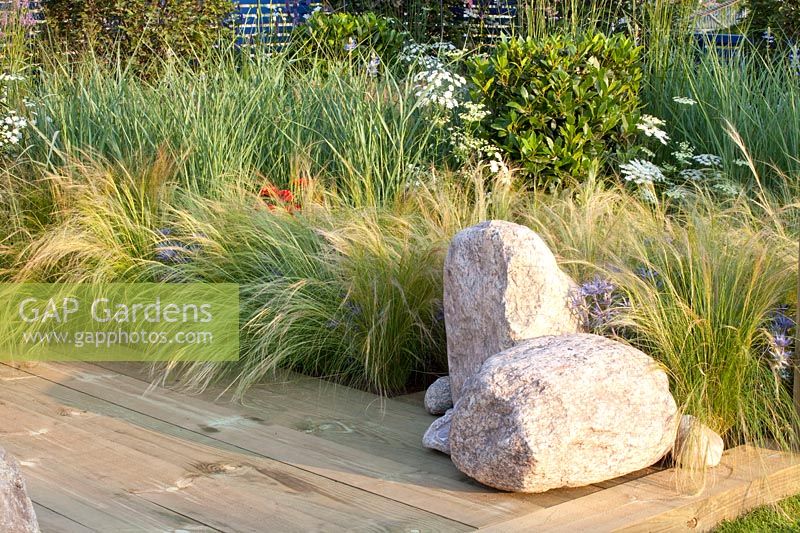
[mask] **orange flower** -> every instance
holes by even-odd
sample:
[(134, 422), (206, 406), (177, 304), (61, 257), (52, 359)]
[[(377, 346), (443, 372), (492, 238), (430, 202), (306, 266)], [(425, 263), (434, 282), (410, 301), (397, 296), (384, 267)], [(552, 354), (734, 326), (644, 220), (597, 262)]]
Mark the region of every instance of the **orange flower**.
[(259, 197), (266, 202), (267, 206), (270, 210), (274, 210), (279, 205), (283, 207), (289, 212), (300, 209), (300, 205), (296, 203), (292, 192), (287, 189), (279, 189), (271, 184), (267, 184), (260, 189), (259, 193)]

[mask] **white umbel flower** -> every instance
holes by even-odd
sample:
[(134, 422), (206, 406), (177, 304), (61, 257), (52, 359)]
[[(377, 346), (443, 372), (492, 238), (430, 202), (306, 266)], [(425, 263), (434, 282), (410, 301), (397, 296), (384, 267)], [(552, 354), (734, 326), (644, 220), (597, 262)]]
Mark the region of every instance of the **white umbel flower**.
[(620, 166), (620, 169), (625, 180), (640, 185), (667, 181), (660, 167), (649, 161), (638, 159), (634, 159)]
[(673, 101), (680, 104), (689, 106), (693, 106), (697, 104), (697, 101), (689, 97), (678, 96), (674, 96), (676, 97), (673, 97)]
[(669, 138), (668, 134), (660, 127), (666, 124), (663, 120), (653, 116), (645, 114), (641, 118), (636, 127), (649, 137), (653, 137), (660, 141), (664, 145), (668, 144)]

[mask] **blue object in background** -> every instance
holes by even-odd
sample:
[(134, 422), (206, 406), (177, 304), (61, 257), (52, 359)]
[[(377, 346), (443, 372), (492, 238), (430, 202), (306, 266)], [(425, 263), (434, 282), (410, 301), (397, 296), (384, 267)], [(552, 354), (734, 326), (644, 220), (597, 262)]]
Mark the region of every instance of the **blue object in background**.
[(272, 44), (279, 45), (286, 42), (293, 28), (308, 19), (315, 10), (323, 8), (320, 0), (244, 0), (236, 3), (235, 24), (237, 35), (237, 44), (241, 46), (260, 44)]

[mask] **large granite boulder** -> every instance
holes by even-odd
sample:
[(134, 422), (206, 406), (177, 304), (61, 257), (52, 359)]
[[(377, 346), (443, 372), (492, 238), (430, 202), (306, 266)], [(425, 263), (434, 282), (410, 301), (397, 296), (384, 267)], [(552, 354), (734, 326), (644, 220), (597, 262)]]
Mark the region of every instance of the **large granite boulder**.
[(721, 461), (724, 449), (724, 442), (720, 435), (691, 415), (685, 415), (681, 417), (677, 432), (674, 448), (672, 452), (673, 458), (677, 464), (685, 467), (699, 469), (718, 466)]
[(652, 358), (629, 346), (590, 333), (536, 338), (519, 344), (486, 360), (477, 374), (468, 379), (454, 408), (449, 435), (451, 458), (459, 470), (482, 483), (503, 490), (541, 493), (553, 488), (581, 486), (617, 477), (652, 465), (673, 448), (679, 418), (675, 402), (669, 391), (667, 375)]
[(487, 358), (514, 345), (519, 341), (540, 336), (573, 333), (580, 330), (579, 318), (570, 307), (570, 297), (576, 287), (574, 282), (559, 269), (555, 257), (541, 238), (527, 227), (503, 221), (487, 221), (459, 232), (451, 242), (444, 265), (444, 309), (449, 367), (453, 402), (457, 402), (466, 379), (478, 371)]
[(20, 471), (19, 464), (14, 457), (8, 454), (4, 449), (0, 448), (0, 530), (4, 533), (36, 533), (40, 531), (31, 501), (28, 497)]
[(453, 407), (450, 378), (449, 376), (444, 376), (439, 378), (428, 387), (424, 399), (424, 405), (427, 412), (433, 415), (441, 415)]

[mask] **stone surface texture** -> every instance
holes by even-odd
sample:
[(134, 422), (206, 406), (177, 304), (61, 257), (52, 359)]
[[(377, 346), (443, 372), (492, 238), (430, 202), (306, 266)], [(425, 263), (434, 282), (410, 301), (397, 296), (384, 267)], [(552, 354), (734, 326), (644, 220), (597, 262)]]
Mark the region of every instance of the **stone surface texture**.
[(607, 338), (589, 334), (572, 334), (532, 339), (491, 357), (482, 366), (480, 372), (468, 379), (454, 408), (449, 436), (452, 460), (459, 470), (486, 485), (508, 491), (541, 492), (560, 487), (576, 487), (611, 479), (652, 465), (673, 448), (679, 419), (675, 402), (669, 390), (667, 375), (653, 359), (640, 351)]
[(4, 533), (33, 533), (40, 531), (31, 500), (28, 497), (17, 460), (0, 447), (0, 530)]
[(429, 414), (436, 415), (441, 415), (453, 407), (451, 391), (450, 376), (439, 377), (434, 383), (429, 386), (426, 392), (424, 400), (425, 409)]
[(570, 298), (577, 285), (558, 267), (555, 257), (541, 238), (527, 227), (504, 221), (487, 221), (459, 232), (450, 243), (444, 266), (444, 309), (447, 340), (448, 360), (453, 402), (457, 402), (466, 379), (478, 371), (487, 358), (513, 346), (519, 341), (545, 335), (554, 335), (578, 332), (580, 328), (579, 318), (570, 307)]
[(423, 436), (423, 446), (426, 448), (437, 450), (446, 454), (450, 455), (449, 435), (453, 411), (451, 408), (441, 417), (435, 420)]
[(724, 449), (724, 442), (718, 434), (691, 415), (682, 415), (677, 432), (675, 444), (673, 451), (673, 457), (676, 463), (682, 466), (699, 469), (719, 466)]

